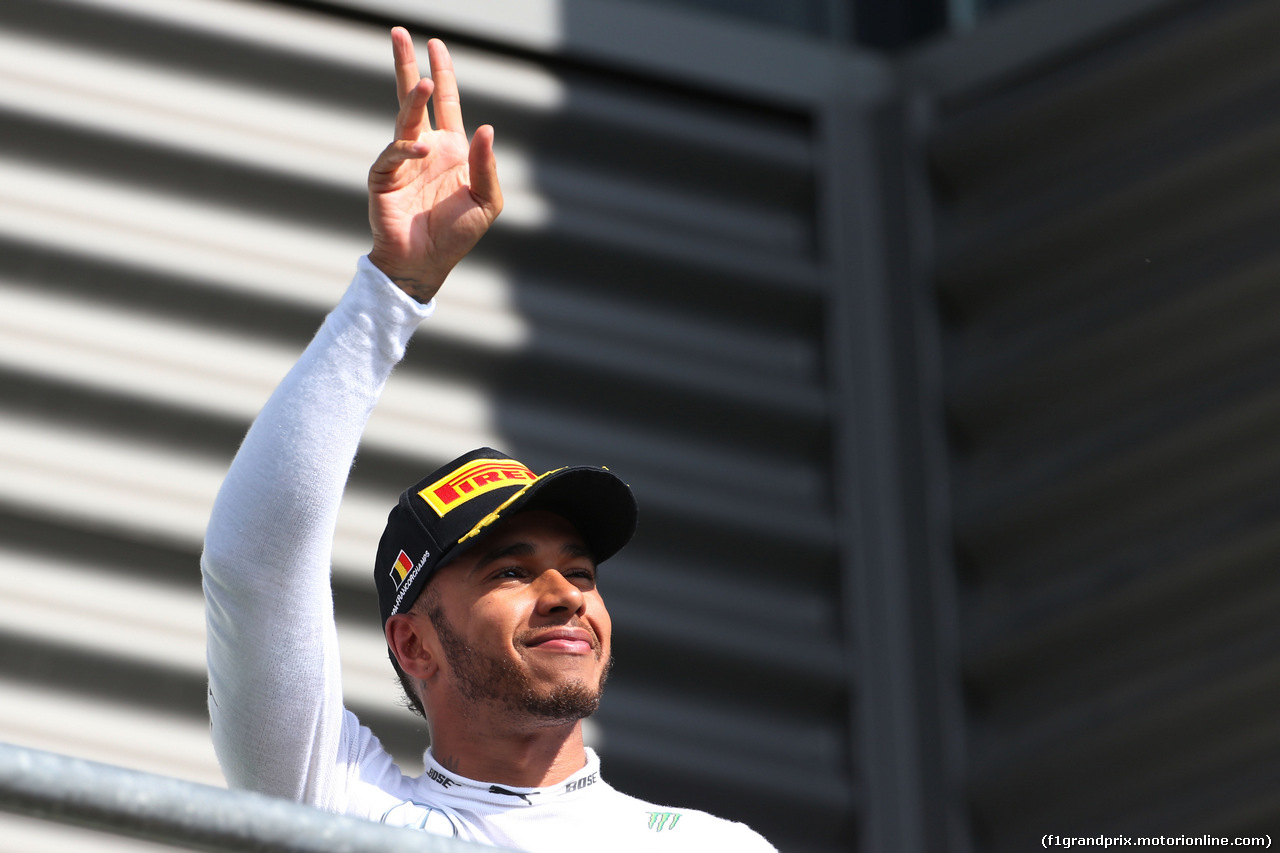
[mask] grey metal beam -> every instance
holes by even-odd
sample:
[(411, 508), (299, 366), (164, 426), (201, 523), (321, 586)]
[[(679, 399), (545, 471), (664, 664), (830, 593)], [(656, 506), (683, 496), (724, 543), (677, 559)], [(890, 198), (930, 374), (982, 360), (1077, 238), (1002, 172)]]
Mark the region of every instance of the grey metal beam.
[(927, 820), (921, 768), (911, 597), (899, 455), (893, 335), (885, 243), (886, 237), (871, 112), (857, 104), (837, 99), (827, 106), (821, 125), (825, 157), (821, 190), (824, 252), (830, 287), (826, 309), (830, 387), (835, 412), (833, 450), (844, 600), (846, 652), (856, 695), (851, 701), (853, 762), (860, 776), (860, 850), (924, 853)]
[(0, 744), (0, 810), (216, 853), (442, 853), (472, 853), (490, 848), (411, 830), (390, 827), (244, 791), (232, 791), (9, 744)]
[(943, 330), (933, 280), (936, 239), (927, 151), (934, 127), (934, 100), (925, 93), (907, 92), (903, 94), (901, 139), (891, 144), (903, 163), (902, 186), (903, 221), (898, 238), (904, 255), (901, 286), (907, 293), (907, 309), (913, 329), (909, 344), (914, 367), (910, 396), (916, 409), (920, 433), (914, 469), (919, 477), (917, 543), (925, 592), (921, 606), (927, 624), (927, 647), (921, 651), (922, 714), (933, 728), (922, 742), (926, 755), (925, 790), (931, 817), (931, 850), (967, 853), (975, 848), (966, 793), (968, 782), (967, 734), (962, 679), (957, 565), (953, 545), (953, 517), (945, 402)]

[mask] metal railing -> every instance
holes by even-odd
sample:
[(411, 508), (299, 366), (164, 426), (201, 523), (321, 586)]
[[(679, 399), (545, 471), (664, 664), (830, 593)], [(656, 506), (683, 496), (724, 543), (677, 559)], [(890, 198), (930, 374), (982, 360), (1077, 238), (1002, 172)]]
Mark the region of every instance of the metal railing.
[(0, 810), (193, 849), (218, 853), (439, 853), (475, 853), (493, 848), (348, 817), (249, 792), (233, 791), (0, 742)]

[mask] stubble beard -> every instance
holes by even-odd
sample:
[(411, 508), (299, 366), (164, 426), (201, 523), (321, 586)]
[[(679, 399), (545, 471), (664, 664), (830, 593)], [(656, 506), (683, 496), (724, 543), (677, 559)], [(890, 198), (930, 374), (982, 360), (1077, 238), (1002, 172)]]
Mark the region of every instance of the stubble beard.
[[(548, 725), (575, 722), (596, 713), (605, 683), (613, 662), (611, 657), (607, 660), (596, 685), (591, 686), (580, 678), (540, 691), (526, 672), (509, 659), (485, 656), (470, 646), (455, 632), (445, 616), (441, 605), (429, 609), (427, 614), (435, 629), (463, 697), (473, 704), (497, 705), (514, 714), (529, 716)], [(601, 652), (598, 646), (595, 651), (598, 659)]]

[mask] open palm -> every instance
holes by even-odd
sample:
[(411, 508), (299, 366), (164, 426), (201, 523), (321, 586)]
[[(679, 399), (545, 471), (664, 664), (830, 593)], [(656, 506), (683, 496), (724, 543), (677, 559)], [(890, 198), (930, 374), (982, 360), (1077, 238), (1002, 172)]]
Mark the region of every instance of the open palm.
[[(487, 125), (479, 128), (470, 143), (466, 136), (452, 63), (444, 44), (434, 38), (427, 43), (432, 78), (420, 78), (411, 38), (403, 28), (392, 30), (400, 111), (397, 116), (395, 140), (380, 154), (369, 173), (369, 213), (374, 245), (369, 259), (410, 295), (424, 303), (433, 297), (454, 265), (471, 250), (501, 211), (502, 201), (493, 151), (493, 128)], [(426, 104), (433, 98), (437, 128), (431, 128)]]

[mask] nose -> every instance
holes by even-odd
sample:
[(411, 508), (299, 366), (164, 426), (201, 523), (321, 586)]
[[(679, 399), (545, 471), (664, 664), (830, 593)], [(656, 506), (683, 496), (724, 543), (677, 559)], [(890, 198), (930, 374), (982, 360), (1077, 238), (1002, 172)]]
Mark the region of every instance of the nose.
[(537, 582), (538, 591), (537, 612), (541, 615), (554, 615), (569, 612), (581, 616), (585, 611), (585, 599), (581, 590), (559, 571), (547, 570), (540, 575)]

